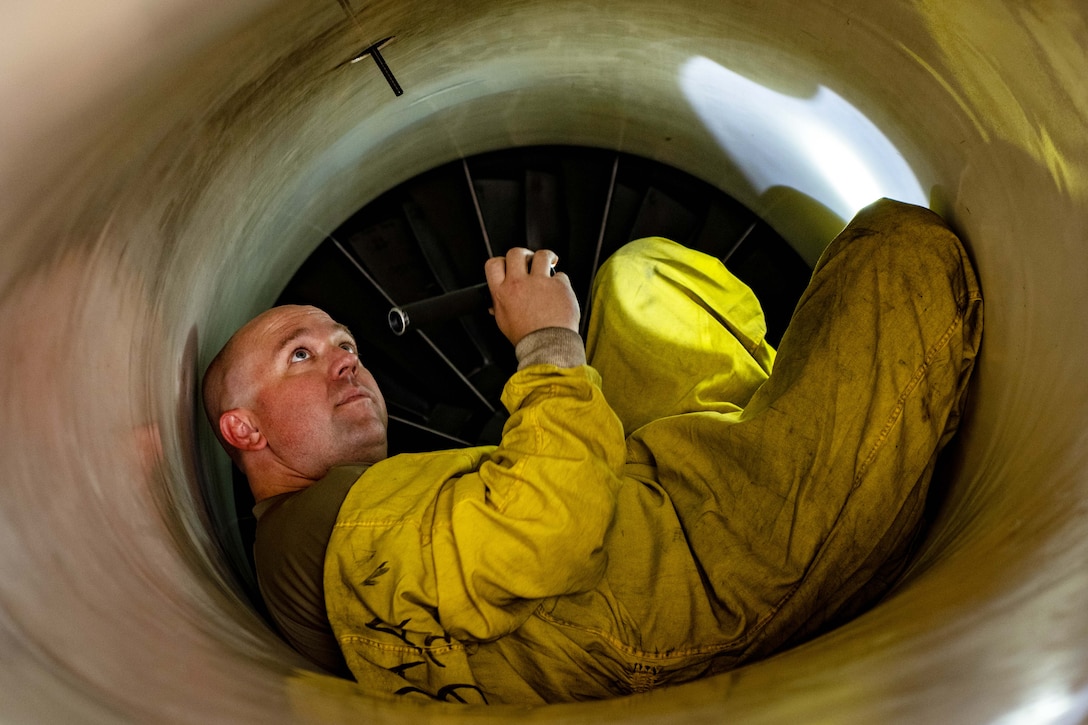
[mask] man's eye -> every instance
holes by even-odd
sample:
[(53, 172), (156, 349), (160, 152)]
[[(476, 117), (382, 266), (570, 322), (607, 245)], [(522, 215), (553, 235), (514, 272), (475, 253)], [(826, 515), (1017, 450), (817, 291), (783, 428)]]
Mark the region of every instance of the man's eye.
[(354, 344), (355, 343), (345, 342), (341, 343), (340, 347), (346, 351), (350, 353), (355, 354), (356, 352), (356, 348)]
[(298, 348), (292, 353), (291, 358), (291, 362), (297, 362), (309, 359), (310, 355), (309, 351), (304, 348)]

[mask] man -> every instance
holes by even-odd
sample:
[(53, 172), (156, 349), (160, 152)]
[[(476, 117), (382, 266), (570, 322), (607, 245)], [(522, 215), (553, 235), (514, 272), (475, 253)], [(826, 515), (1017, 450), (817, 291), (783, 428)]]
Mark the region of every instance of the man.
[(981, 334), (981, 295), (963, 248), (939, 218), (925, 210), (884, 200), (862, 211), (824, 253), (777, 352), (764, 342), (765, 323), (753, 294), (716, 260), (662, 239), (636, 241), (613, 256), (599, 271), (585, 350), (577, 333), (578, 307), (565, 275), (548, 276), (554, 254), (516, 249), (484, 266), (499, 328), (515, 346), (519, 366), (502, 393), (511, 416), (498, 446), (385, 457), (385, 407), (347, 332), (314, 308), (277, 308), (243, 327), (208, 369), (204, 393), (210, 419), (259, 499), (256, 555), (260, 584), (280, 629), (295, 646), (332, 671), (348, 670), (369, 692), (463, 701), (538, 703), (614, 696), (721, 672), (801, 641), (855, 614), (887, 589), (906, 563), (936, 456), (957, 427)]

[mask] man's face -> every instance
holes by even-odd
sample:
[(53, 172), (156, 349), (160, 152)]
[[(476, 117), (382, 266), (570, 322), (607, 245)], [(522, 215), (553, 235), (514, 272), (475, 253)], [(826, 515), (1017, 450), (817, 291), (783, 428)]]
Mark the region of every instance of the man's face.
[(333, 466), (353, 462), (376, 462), (386, 457), (388, 419), (384, 400), (373, 377), (359, 362), (355, 341), (347, 329), (316, 308), (291, 306), (274, 309), (257, 319), (249, 342), (245, 369), (252, 382), (250, 406), (270, 449), (288, 468), (314, 479), (320, 478)]

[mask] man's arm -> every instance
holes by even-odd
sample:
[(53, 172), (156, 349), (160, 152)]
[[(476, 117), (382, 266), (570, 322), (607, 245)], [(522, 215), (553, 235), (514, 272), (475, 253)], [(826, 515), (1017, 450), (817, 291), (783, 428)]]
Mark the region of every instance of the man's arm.
[(514, 249), (504, 258), (490, 260), (486, 269), (498, 325), (519, 353), (519, 370), (504, 388), (503, 401), (511, 413), (498, 449), (472, 474), (460, 478), (448, 509), (438, 516), (449, 517), (449, 529), (436, 530), (433, 548), (442, 624), (456, 638), (490, 639), (514, 630), (543, 598), (589, 590), (600, 581), (606, 562), (602, 546), (612, 519), (626, 452), (622, 427), (601, 393), (599, 375), (585, 364), (584, 347), (577, 333), (578, 304), (565, 274), (550, 275), (556, 257), (552, 252)]

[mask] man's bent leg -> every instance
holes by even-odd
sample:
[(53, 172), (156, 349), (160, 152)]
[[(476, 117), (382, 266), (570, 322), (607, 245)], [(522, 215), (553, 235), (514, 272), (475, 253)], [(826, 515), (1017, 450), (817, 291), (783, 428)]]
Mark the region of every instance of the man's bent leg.
[(626, 435), (652, 420), (681, 413), (710, 410), (724, 413), (741, 409), (767, 377), (774, 358), (774, 349), (764, 341), (766, 326), (760, 306), (751, 290), (727, 270), (718, 259), (659, 237), (633, 241), (616, 252), (601, 268), (594, 283), (593, 304), (587, 335), (588, 361), (602, 374), (604, 394), (623, 422)]
[(631, 451), (670, 494), (692, 548), (704, 569), (726, 631), (743, 631), (732, 652), (744, 658), (762, 656), (819, 630), (823, 625), (862, 606), (883, 588), (880, 582), (897, 572), (918, 524), (937, 452), (949, 440), (958, 422), (981, 336), (982, 304), (977, 281), (958, 238), (930, 211), (884, 200), (863, 210), (825, 252), (782, 340), (771, 378), (758, 390), (742, 413), (687, 415), (650, 424), (631, 438)]

